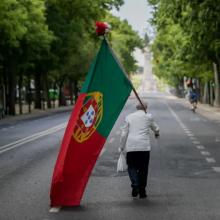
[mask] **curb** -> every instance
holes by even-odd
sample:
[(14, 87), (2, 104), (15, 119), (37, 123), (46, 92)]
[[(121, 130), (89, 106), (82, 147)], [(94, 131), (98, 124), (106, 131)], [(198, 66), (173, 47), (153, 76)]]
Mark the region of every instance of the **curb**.
[(12, 116), (7, 116), (4, 118), (0, 120), (0, 125), (5, 125), (13, 123), (13, 122), (22, 121), (44, 117), (46, 117), (50, 115), (62, 113), (67, 112), (71, 112), (73, 108), (74, 104), (73, 106), (68, 106), (60, 107), (52, 109), (42, 110), (33, 110), (33, 112), (32, 113), (28, 113), (20, 115)]

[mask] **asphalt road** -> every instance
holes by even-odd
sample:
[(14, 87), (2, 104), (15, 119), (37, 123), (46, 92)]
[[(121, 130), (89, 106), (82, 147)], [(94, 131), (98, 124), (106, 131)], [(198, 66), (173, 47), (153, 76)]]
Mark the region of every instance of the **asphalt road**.
[(191, 219), (206, 220), (220, 220), (220, 214), (220, 138), (220, 125), (198, 114), (193, 113), (179, 101), (171, 96), (154, 92), (155, 93), (145, 93), (142, 98), (149, 102), (149, 110), (154, 116), (161, 129), (161, 137), (157, 141), (152, 134), (152, 146), (148, 186), (148, 196), (147, 200), (132, 199), (131, 194), (130, 183), (126, 172), (117, 174), (116, 169), (117, 160), (119, 155), (117, 150), (119, 145), (120, 128), (126, 115), (135, 110), (136, 99), (130, 97), (113, 129), (96, 164), (88, 184), (80, 207), (63, 208), (57, 213), (49, 213), (49, 192), (52, 172), (64, 131), (65, 124), (68, 120), (70, 112), (50, 115), (46, 117), (7, 123), (0, 126), (0, 220), (22, 219), (33, 220), (68, 219), (97, 220), (102, 219), (111, 220), (120, 219), (135, 220), (144, 219), (187, 220)]
[(119, 154), (118, 149), (119, 145), (120, 129), (127, 114), (135, 111), (136, 100), (133, 94), (128, 100), (123, 110), (106, 142), (90, 178), (80, 206), (76, 207), (62, 208), (56, 213), (50, 213), (49, 193), (52, 173), (67, 122), (70, 115), (69, 111), (48, 114), (43, 117), (28, 118), (24, 120), (12, 120), (0, 122), (0, 220), (104, 220), (184, 220), (220, 220), (220, 121), (217, 115), (206, 112), (205, 117), (197, 113), (193, 114), (183, 100), (176, 99), (170, 95), (156, 92), (156, 85), (151, 72), (150, 54), (146, 53), (144, 77), (138, 93), (149, 103), (149, 110), (153, 115), (161, 130), (161, 135), (159, 139), (155, 139), (152, 133), (152, 146), (148, 185), (148, 198), (143, 200), (131, 198), (130, 182), (126, 172), (120, 173), (115, 172)]

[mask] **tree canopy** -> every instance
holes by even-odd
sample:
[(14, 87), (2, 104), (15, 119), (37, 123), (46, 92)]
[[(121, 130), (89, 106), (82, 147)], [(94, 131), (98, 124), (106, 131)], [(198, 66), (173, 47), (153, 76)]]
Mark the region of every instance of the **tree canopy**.
[[(183, 76), (196, 77), (205, 80), (213, 78), (212, 72), (212, 63), (214, 62), (219, 65), (219, 58), (220, 20), (219, 11), (220, 7), (217, 1), (206, 0), (198, 1), (180, 0), (182, 1), (154, 0), (149, 0), (149, 2), (154, 8), (154, 15), (151, 23), (155, 26), (157, 33), (155, 40), (152, 47), (154, 53), (155, 69), (156, 74), (161, 77), (168, 78), (171, 83), (177, 83), (178, 78)], [(174, 77), (177, 81), (173, 81)]]
[[(35, 108), (42, 108), (42, 100), (47, 100), (49, 107), (50, 103), (48, 92), (50, 88), (59, 90), (59, 97), (60, 105), (65, 104), (63, 91), (65, 86), (69, 86), (69, 93), (77, 98), (79, 83), (85, 76), (91, 62), (98, 49), (101, 40), (95, 35), (95, 22), (99, 20), (109, 22), (112, 26), (112, 30), (109, 39), (124, 66), (128, 73), (135, 71), (137, 67), (133, 54), (136, 47), (143, 48), (143, 42), (136, 32), (130, 26), (127, 21), (123, 21), (108, 12), (113, 8), (118, 8), (123, 4), (123, 0), (28, 0), (1, 0), (0, 6), (0, 90), (4, 90), (6, 99), (6, 114), (15, 114), (15, 109), (16, 97), (21, 97), (23, 86), (28, 94), (30, 104), (34, 100), (35, 104)], [(31, 82), (34, 82), (34, 88), (31, 88)]]

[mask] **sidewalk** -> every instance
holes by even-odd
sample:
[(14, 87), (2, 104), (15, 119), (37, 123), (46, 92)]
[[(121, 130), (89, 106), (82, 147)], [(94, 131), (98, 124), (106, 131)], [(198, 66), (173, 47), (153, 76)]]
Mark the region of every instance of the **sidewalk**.
[[(206, 104), (198, 103), (196, 111), (196, 113), (198, 113), (211, 120), (213, 120), (217, 122), (220, 122), (220, 107), (215, 107), (211, 106), (208, 104)], [(190, 104), (188, 100), (184, 98), (177, 98), (177, 100), (178, 100), (186, 107), (190, 108)]]
[(44, 110), (36, 109), (32, 110), (32, 112), (14, 116), (8, 116), (8, 115), (4, 117), (4, 118), (0, 120), (0, 125), (14, 123), (12, 122), (18, 121), (27, 120), (29, 119), (43, 117), (53, 114), (65, 112), (71, 112), (73, 108), (73, 106), (71, 105), (69, 106), (65, 106), (53, 108)]

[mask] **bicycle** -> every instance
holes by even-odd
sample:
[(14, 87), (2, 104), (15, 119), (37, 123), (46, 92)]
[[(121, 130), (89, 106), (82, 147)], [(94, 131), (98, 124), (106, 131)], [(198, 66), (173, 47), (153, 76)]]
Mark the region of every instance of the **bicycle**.
[(194, 113), (195, 113), (197, 106), (197, 100), (193, 100), (192, 102), (191, 100), (191, 109), (193, 112)]

